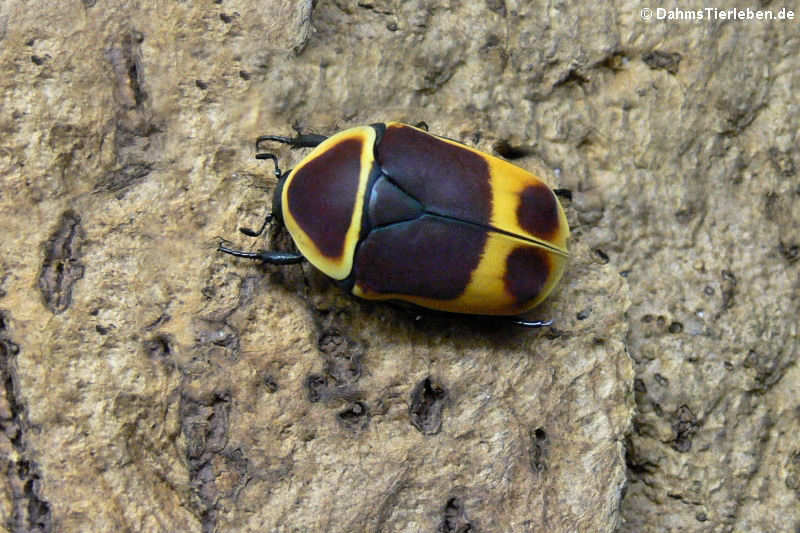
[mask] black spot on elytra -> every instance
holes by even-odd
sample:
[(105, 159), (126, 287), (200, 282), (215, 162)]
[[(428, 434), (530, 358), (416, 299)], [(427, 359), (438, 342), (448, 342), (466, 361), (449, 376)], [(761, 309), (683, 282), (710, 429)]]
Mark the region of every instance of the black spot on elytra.
[(451, 497), (446, 503), (443, 509), (443, 517), (441, 523), (437, 529), (437, 533), (468, 533), (473, 531), (473, 526), (467, 516), (463, 505), (460, 499), (456, 497)]
[(523, 306), (534, 300), (541, 292), (546, 283), (552, 268), (550, 257), (546, 251), (536, 247), (524, 245), (515, 248), (506, 258), (506, 268), (503, 279), (506, 291), (514, 297), (516, 303)]
[(83, 232), (80, 224), (81, 218), (72, 211), (66, 211), (62, 216), (55, 230), (45, 244), (43, 264), (39, 275), (38, 284), (46, 306), (55, 314), (63, 313), (71, 304), (72, 290), (75, 283), (84, 276), (84, 267), (80, 260), (80, 249), (83, 238)]
[(366, 428), (369, 421), (369, 411), (367, 405), (359, 400), (351, 404), (346, 408), (337, 414), (337, 419), (344, 428), (350, 431), (357, 432)]
[(551, 239), (559, 229), (560, 225), (559, 212), (559, 204), (552, 191), (544, 184), (530, 185), (519, 193), (520, 202), (516, 212), (519, 223), (522, 228), (532, 234), (545, 240)]
[(549, 441), (546, 433), (544, 429), (540, 427), (530, 432), (531, 446), (529, 455), (531, 468), (534, 473), (540, 473), (545, 471), (548, 467), (547, 461), (549, 453)]
[(435, 435), (441, 430), (442, 422), (442, 413), (447, 396), (446, 390), (441, 384), (434, 382), (430, 376), (429, 376), (417, 384), (411, 394), (411, 399), (409, 409), (409, 413), (411, 424), (422, 433), (426, 435)]

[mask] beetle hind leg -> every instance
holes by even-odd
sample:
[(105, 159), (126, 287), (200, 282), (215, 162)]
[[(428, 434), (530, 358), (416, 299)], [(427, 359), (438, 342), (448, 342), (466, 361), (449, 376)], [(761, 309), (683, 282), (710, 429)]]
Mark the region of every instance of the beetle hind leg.
[(297, 264), (305, 261), (305, 257), (300, 254), (290, 252), (270, 251), (264, 250), (257, 252), (251, 252), (233, 249), (228, 247), (223, 244), (219, 244), (218, 251), (223, 252), (238, 257), (249, 259), (258, 260), (266, 264), (282, 265)]

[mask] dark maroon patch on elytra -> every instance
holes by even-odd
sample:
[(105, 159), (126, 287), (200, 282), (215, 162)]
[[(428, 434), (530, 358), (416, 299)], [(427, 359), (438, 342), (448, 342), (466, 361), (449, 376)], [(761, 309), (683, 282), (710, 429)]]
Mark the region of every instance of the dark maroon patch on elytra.
[(289, 211), (302, 229), (314, 242), (323, 255), (334, 258), (341, 256), (344, 246), (345, 237), (352, 220), (358, 186), (362, 142), (357, 139), (349, 139), (336, 144), (310, 161), (297, 172), (290, 184), (287, 194)]
[(427, 215), (413, 221), (404, 222), (374, 230), (362, 242), (358, 248), (354, 268), (355, 282), (366, 289), (379, 293), (392, 293), (446, 300), (458, 297), (464, 290), (469, 282), (471, 274), (478, 264), (487, 238), (485, 230), (475, 226), (434, 216)]
[(427, 211), (438, 214), (487, 226), (491, 215), (491, 190), (489, 169), (487, 163), (481, 156), (462, 147), (448, 143), (436, 137), (406, 126), (392, 126), (387, 129), (376, 149), (377, 160), (383, 171), (405, 191), (424, 205)]
[(551, 238), (556, 232), (559, 226), (558, 206), (557, 201), (552, 191), (545, 184), (540, 184), (526, 187), (520, 195), (520, 203), (517, 210), (517, 216), (520, 226), (533, 235), (545, 239)]
[(377, 180), (372, 188), (368, 206), (368, 215), (370, 224), (374, 227), (387, 225), (398, 222), (416, 219), (423, 214), (422, 205), (393, 184), (386, 177), (382, 177)]
[(512, 251), (507, 258), (504, 279), (506, 288), (518, 304), (523, 304), (535, 298), (541, 291), (547, 281), (551, 268), (548, 252), (540, 248), (526, 245), (521, 245)]

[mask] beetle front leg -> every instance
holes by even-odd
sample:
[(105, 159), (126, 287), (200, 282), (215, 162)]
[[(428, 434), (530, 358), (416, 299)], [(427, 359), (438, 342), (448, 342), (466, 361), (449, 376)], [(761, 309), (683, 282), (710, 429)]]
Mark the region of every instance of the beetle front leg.
[(232, 249), (220, 243), (217, 250), (241, 258), (258, 260), (266, 264), (283, 265), (296, 264), (306, 261), (305, 257), (300, 254), (289, 252), (270, 251), (264, 250), (257, 252), (251, 252)]

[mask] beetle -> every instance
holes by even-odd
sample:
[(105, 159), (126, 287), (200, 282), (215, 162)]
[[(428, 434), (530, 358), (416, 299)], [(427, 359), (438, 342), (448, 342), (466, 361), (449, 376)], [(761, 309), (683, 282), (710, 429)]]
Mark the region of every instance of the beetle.
[(355, 296), (370, 300), (393, 300), (448, 313), (509, 316), (516, 324), (532, 327), (550, 326), (551, 321), (529, 321), (518, 317), (545, 300), (561, 278), (568, 255), (566, 244), (569, 232), (566, 216), (554, 192), (535, 175), (504, 160), (404, 123), (388, 122), (350, 128), (329, 137), (319, 135), (263, 136), (256, 141), (257, 152), (265, 140), (314, 149), (293, 169), (282, 174), (275, 154), (258, 152), (256, 158), (273, 160), (277, 182), (271, 212), (258, 232), (241, 227), (244, 234), (257, 237), (273, 219), (285, 225), (300, 253), (273, 251), (246, 252), (219, 245), (222, 252), (271, 264), (291, 264), (307, 261)]

